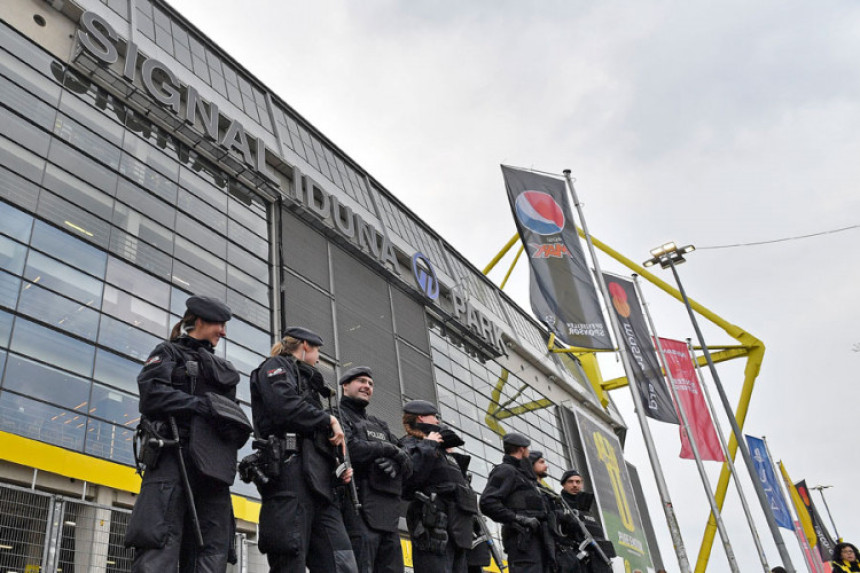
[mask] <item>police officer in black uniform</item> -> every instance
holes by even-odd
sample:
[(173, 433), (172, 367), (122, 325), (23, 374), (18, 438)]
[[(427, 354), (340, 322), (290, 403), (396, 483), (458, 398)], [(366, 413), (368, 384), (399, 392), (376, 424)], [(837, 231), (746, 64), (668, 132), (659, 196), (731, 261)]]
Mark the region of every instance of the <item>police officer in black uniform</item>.
[[(612, 543), (606, 539), (600, 521), (592, 512), (593, 508), (594, 497), (592, 493), (583, 491), (583, 479), (580, 473), (575, 469), (571, 469), (564, 472), (560, 480), (562, 487), (561, 496), (567, 504), (568, 508), (576, 511), (580, 520), (597, 543), (604, 554), (610, 559), (616, 555)], [(559, 556), (559, 563), (562, 572), (577, 571), (581, 570), (591, 573), (607, 573), (611, 571), (611, 567), (597, 555), (594, 547), (588, 547), (586, 556), (576, 564), (572, 563), (575, 548), (583, 541), (584, 535), (580, 528), (570, 520), (561, 519), (560, 523), (564, 538), (558, 540)]]
[(466, 573), (468, 569), (468, 555), (472, 545), (474, 523), (478, 510), (476, 493), (472, 489), (466, 476), (471, 456), (453, 452), (453, 448), (464, 444), (463, 440), (451, 429), (440, 427), (436, 408), (432, 403), (422, 400), (414, 400), (404, 406), (403, 424), (407, 435), (400, 439), (400, 444), (412, 458), (414, 472), (404, 485), (404, 498), (409, 500), (407, 512), (407, 526), (412, 540), (413, 568), (416, 573)]
[(269, 466), (277, 468), (269, 476), (268, 483), (258, 484), (262, 499), (259, 526), (258, 548), (267, 555), (271, 573), (304, 573), (306, 567), (313, 573), (357, 573), (357, 568), (353, 553), (335, 497), (335, 482), (349, 482), (351, 471), (337, 478), (334, 473), (337, 466), (336, 449), (343, 449), (344, 434), (336, 418), (323, 409), (320, 395), (329, 395), (334, 390), (325, 386), (321, 373), (315, 367), (323, 341), (319, 335), (303, 327), (285, 328), (283, 338), (273, 346), (270, 357), (253, 372), (251, 378), (251, 394), (255, 432), (258, 438), (278, 443), (279, 459)]
[(412, 474), (412, 459), (398, 445), (386, 422), (365, 412), (375, 391), (372, 370), (364, 365), (348, 369), (338, 380), (343, 392), (339, 409), (354, 472), (361, 508), (358, 514), (347, 500), (343, 505), (343, 518), (361, 573), (403, 573), (404, 567), (398, 527), (403, 479)]
[(541, 573), (552, 570), (552, 555), (548, 549), (549, 540), (546, 524), (547, 508), (542, 495), (538, 489), (537, 481), (529, 455), (530, 440), (520, 433), (508, 433), (503, 438), (504, 457), (501, 464), (494, 467), (489, 474), (487, 484), (481, 496), (480, 507), (484, 515), (502, 524), (502, 538), (511, 573)]
[[(124, 543), (136, 549), (132, 571), (165, 573), (178, 570), (204, 572), (225, 572), (235, 527), (229, 490), (235, 476), (236, 454), (250, 434), (250, 424), (234, 400), (239, 376), (231, 363), (214, 355), (214, 347), (226, 333), (225, 324), (232, 316), (229, 307), (220, 301), (205, 296), (192, 296), (186, 302), (187, 312), (173, 329), (169, 340), (158, 345), (151, 353), (138, 377), (141, 423), (136, 441), (140, 444), (139, 467), (144, 473), (141, 488), (129, 523)], [(224, 407), (233, 410), (234, 419), (221, 417)], [(197, 527), (202, 537), (202, 546), (198, 545)], [(190, 504), (189, 492), (195, 504)]]

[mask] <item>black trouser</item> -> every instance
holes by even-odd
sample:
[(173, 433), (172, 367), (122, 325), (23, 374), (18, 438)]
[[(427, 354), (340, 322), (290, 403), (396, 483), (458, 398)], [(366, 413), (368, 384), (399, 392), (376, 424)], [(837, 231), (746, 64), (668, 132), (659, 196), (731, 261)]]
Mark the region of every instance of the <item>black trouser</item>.
[(272, 491), (266, 491), (261, 508), (259, 527), (260, 549), (266, 552), (271, 573), (305, 573), (306, 567), (312, 573), (357, 573), (357, 567), (348, 535), (345, 530), (340, 510), (333, 502), (325, 500), (312, 493), (306, 483), (300, 456), (295, 456), (282, 466), (281, 474)]
[(508, 559), (508, 565), (510, 573), (543, 573), (551, 570), (547, 561), (542, 540), (539, 534), (532, 532), (521, 531), (512, 527), (506, 527), (503, 533), (503, 543)]
[(385, 532), (370, 528), (362, 515), (357, 515), (350, 502), (346, 502), (343, 512), (344, 523), (350, 540), (358, 567), (359, 573), (403, 573), (404, 567), (400, 538), (398, 532)]
[(416, 549), (413, 543), (413, 567), (414, 573), (468, 573), (468, 550), (457, 548), (451, 541), (447, 544), (445, 554), (439, 554), (432, 552)]
[(177, 450), (167, 449), (162, 452), (157, 466), (145, 472), (140, 491), (127, 530), (126, 545), (135, 547), (132, 569), (133, 573), (164, 573), (177, 570), (177, 565), (181, 564), (180, 571), (195, 571), (199, 573), (225, 573), (229, 550), (233, 542), (234, 524), (229, 487), (200, 475), (186, 458), (186, 464), (204, 543), (203, 548), (198, 548), (178, 463)]

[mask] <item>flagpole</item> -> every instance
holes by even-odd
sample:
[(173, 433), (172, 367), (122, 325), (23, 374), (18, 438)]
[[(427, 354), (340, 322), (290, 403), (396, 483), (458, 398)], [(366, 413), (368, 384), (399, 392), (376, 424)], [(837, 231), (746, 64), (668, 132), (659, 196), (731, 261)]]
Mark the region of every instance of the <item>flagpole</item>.
[[(638, 275), (634, 273), (633, 277), (634, 287), (641, 302), (664, 369), (674, 401), (681, 419), (682, 427), (688, 438), (696, 463), (698, 471), (712, 511), (715, 517), (719, 534), (722, 540), (731, 571), (739, 572), (738, 564), (719, 509), (713, 494), (695, 437), (692, 432), (686, 412), (679, 395), (660, 340), (646, 301), (641, 290), (638, 279)], [(765, 562), (765, 573), (770, 573)]]
[(823, 489), (833, 487), (829, 485), (825, 486), (820, 485), (809, 488), (818, 490), (826, 509), (834, 529), (834, 532), (837, 538), (837, 543), (841, 543), (843, 539), (839, 535), (834, 521), (825, 497), (823, 493)]
[[(800, 515), (800, 509), (796, 506), (794, 498), (791, 494), (791, 489), (792, 485), (787, 478), (787, 471), (783, 471), (784, 467), (780, 460), (780, 474), (783, 479), (783, 485), (786, 490), (787, 496), (794, 511), (796, 519), (795, 526), (796, 532), (796, 536), (810, 573), (823, 573), (818, 565), (815, 561), (815, 555), (804, 530)], [(765, 450), (772, 465), (774, 459), (771, 453), (765, 436), (762, 436), (762, 440), (765, 446)]]
[(746, 497), (741, 484), (738, 479), (734, 462), (729, 452), (722, 429), (717, 416), (716, 411), (703, 377), (691, 343), (691, 339), (687, 338), (686, 341), (690, 357), (696, 371), (700, 386), (705, 397), (723, 454), (735, 483), (745, 516), (751, 531), (756, 548), (765, 573), (771, 573), (761, 541), (754, 523)]
[[(636, 414), (639, 421), (657, 487), (679, 565), (681, 573), (691, 573), (690, 565), (681, 534), (675, 511), (669, 495), (668, 489), (645, 415), (645, 410), (638, 391), (636, 381), (626, 352), (620, 327), (615, 313), (609, 312), (611, 326), (619, 345), (619, 352), (628, 381), (635, 407)], [(574, 187), (571, 176), (571, 171), (568, 169), (563, 171), (566, 182), (578, 214), (581, 228), (583, 232), (596, 273), (601, 292), (606, 303), (611, 300), (584, 216), (583, 211)]]

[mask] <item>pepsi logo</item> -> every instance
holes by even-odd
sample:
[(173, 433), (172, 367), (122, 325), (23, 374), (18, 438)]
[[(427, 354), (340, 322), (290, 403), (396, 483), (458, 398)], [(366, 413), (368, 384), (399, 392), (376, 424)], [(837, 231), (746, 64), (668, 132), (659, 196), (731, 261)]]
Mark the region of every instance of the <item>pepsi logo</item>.
[(517, 198), (515, 204), (516, 215), (521, 224), (532, 232), (541, 235), (551, 235), (560, 233), (564, 229), (565, 221), (564, 212), (552, 196), (546, 193), (535, 191), (524, 191)]

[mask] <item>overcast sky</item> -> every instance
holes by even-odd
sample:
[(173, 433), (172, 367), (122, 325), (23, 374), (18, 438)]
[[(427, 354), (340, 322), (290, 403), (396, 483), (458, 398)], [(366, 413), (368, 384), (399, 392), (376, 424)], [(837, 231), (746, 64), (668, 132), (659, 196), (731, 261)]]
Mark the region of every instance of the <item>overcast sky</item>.
[[(840, 534), (853, 543), (860, 543), (860, 500), (857, 495), (858, 378), (860, 306), (857, 301), (859, 229), (763, 246), (708, 250), (702, 247), (777, 239), (860, 224), (860, 72), (860, 5), (856, 1), (664, 2), (395, 1), (311, 2), (173, 0), (179, 10), (351, 156), (481, 269), (515, 232), (499, 167), (501, 163), (553, 172), (572, 169), (592, 234), (638, 262), (646, 259), (650, 248), (669, 240), (700, 247), (680, 270), (690, 296), (762, 340), (768, 346), (745, 429), (756, 436), (766, 435), (774, 457), (785, 461), (793, 479), (834, 486), (825, 492)], [(695, 562), (709, 509), (693, 461), (679, 461), (677, 427), (651, 424), (690, 559)], [(625, 456), (640, 469), (667, 570), (678, 569), (628, 390), (613, 393), (630, 428)], [(644, 287), (660, 336), (683, 338), (694, 335), (682, 306), (649, 284)], [(733, 486), (724, 511), (728, 530), (742, 571), (762, 570)], [(779, 564), (779, 556), (747, 477), (746, 488), (771, 567)], [(743, 363), (718, 366), (731, 401), (736, 403), (743, 375)], [(528, 309), (526, 264), (517, 269), (506, 291)], [(708, 571), (729, 571), (717, 537)], [(705, 335), (711, 344), (735, 343), (719, 329), (706, 324)], [(793, 534), (784, 532), (796, 569), (805, 570)], [(604, 270), (630, 274), (608, 257), (600, 258)], [(709, 462), (710, 480), (715, 487), (721, 465)], [(605, 367), (607, 379), (621, 373), (612, 360)], [(507, 264), (490, 274), (498, 284)]]

